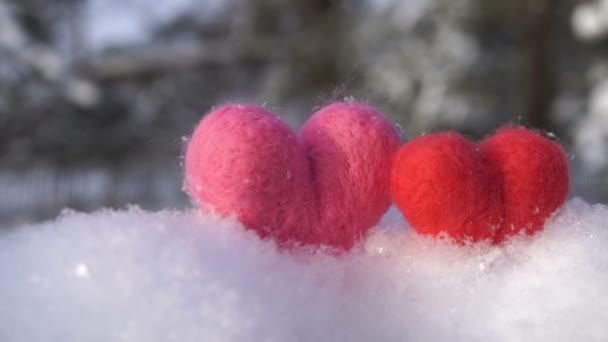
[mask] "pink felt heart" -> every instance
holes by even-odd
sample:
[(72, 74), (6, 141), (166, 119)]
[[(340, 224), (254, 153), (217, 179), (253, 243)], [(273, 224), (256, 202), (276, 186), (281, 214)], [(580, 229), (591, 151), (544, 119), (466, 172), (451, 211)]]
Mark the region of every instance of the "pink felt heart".
[(281, 244), (302, 244), (325, 245), (349, 249), (379, 220), (390, 204), (390, 175), (393, 158), (399, 146), (399, 137), (391, 123), (370, 106), (349, 102), (332, 104), (316, 112), (303, 127), (298, 135), (277, 117), (263, 108), (251, 105), (229, 104), (213, 110), (199, 124), (188, 144), (185, 158), (186, 190), (201, 207), (213, 210), (223, 216), (235, 215), (246, 227), (256, 230), (262, 237), (271, 237)]

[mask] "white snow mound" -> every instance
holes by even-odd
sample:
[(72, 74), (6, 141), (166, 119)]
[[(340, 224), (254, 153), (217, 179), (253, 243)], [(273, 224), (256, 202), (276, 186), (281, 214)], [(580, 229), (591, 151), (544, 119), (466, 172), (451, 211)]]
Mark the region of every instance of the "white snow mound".
[(528, 238), (517, 238), (507, 246), (495, 247), (486, 245), (458, 246), (446, 241), (422, 237), (406, 228), (406, 223), (392, 212), (362, 244), (347, 254), (336, 256), (331, 253), (285, 252), (245, 230), (234, 220), (223, 220), (196, 212), (166, 212), (152, 213), (134, 209), (119, 212), (103, 211), (92, 214), (66, 213), (54, 222), (25, 227), (0, 235), (0, 341), (137, 341), (501, 341), (608, 341), (608, 207), (573, 199), (550, 221), (543, 232)]

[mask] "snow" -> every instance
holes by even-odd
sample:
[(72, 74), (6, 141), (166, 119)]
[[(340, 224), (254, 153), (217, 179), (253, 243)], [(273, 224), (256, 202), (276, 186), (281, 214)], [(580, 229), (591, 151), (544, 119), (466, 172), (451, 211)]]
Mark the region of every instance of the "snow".
[(608, 81), (604, 80), (594, 85), (589, 101), (589, 113), (580, 120), (575, 130), (575, 144), (577, 151), (587, 169), (592, 172), (596, 172), (607, 166), (607, 161), (605, 157), (608, 152)]
[(371, 235), (353, 251), (343, 254), (305, 250), (280, 251), (274, 245), (245, 230), (233, 219), (222, 220), (193, 210), (185, 212), (148, 212), (135, 208), (119, 211), (104, 210), (91, 214), (67, 212), (55, 221), (6, 231), (0, 235), (0, 341), (413, 341), (606, 341), (608, 337), (608, 252), (608, 207), (573, 199), (552, 218), (543, 232), (530, 238), (520, 237), (502, 248), (483, 245), (457, 246), (444, 239), (433, 239), (420, 236), (408, 228), (398, 211), (392, 208)]
[(86, 0), (83, 11), (84, 41), (88, 43), (88, 48), (93, 51), (99, 51), (108, 48), (118, 48), (147, 43), (152, 39), (156, 31), (161, 27), (183, 17), (193, 17), (197, 20), (205, 21), (215, 18), (232, 4), (232, 0), (167, 0), (155, 2), (148, 0)]
[(575, 34), (579, 39), (587, 41), (596, 41), (604, 37), (608, 30), (608, 0), (597, 0), (589, 3), (583, 3), (573, 9), (571, 20), (571, 23)]

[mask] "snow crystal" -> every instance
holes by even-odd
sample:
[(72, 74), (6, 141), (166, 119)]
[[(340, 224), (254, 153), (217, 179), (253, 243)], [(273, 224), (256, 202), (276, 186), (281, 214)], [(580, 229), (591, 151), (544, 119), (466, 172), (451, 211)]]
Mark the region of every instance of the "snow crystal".
[(121, 211), (102, 211), (92, 214), (66, 213), (53, 222), (20, 228), (0, 234), (0, 341), (404, 341), (608, 341), (608, 252), (608, 208), (576, 199), (570, 201), (547, 225), (544, 231), (530, 238), (521, 237), (502, 247), (483, 245), (457, 246), (444, 239), (433, 239), (416, 235), (393, 207), (369, 237), (352, 251), (341, 255), (303, 250), (287, 252), (245, 230), (234, 219), (222, 220), (196, 211), (151, 213), (136, 209)]

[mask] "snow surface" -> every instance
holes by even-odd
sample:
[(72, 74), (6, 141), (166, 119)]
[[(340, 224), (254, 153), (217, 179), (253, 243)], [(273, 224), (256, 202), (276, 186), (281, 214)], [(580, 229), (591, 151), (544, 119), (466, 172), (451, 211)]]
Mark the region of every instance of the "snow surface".
[(53, 222), (21, 228), (0, 234), (0, 341), (426, 341), (608, 341), (608, 228), (608, 207), (573, 199), (547, 225), (545, 230), (531, 238), (518, 238), (504, 248), (481, 245), (460, 247), (445, 241), (422, 237), (410, 230), (394, 208), (368, 238), (352, 252), (340, 255), (302, 250), (286, 252), (246, 231), (235, 220), (223, 220), (197, 212), (147, 212), (134, 208), (124, 211), (102, 211), (92, 214), (66, 213)]

